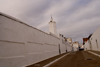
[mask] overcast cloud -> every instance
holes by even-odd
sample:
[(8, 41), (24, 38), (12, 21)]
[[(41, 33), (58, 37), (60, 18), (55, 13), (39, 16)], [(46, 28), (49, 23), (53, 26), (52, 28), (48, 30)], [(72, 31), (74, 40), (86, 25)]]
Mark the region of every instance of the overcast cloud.
[(30, 25), (46, 32), (50, 31), (49, 30), (48, 21), (49, 23), (50, 19), (51, 13), (55, 22), (56, 20), (57, 25), (57, 29), (58, 33), (64, 34), (64, 36), (73, 38), (73, 41), (80, 41), (78, 42), (82, 43), (82, 38), (84, 37), (88, 37), (89, 35), (90, 34), (94, 32), (98, 27), (99, 25), (100, 27), (100, 0), (0, 0), (0, 12), (2, 12), (9, 15), (21, 20), (22, 21)]

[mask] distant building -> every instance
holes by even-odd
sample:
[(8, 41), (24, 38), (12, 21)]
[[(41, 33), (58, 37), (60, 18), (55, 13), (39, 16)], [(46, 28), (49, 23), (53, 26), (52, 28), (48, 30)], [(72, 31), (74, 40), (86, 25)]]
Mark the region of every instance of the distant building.
[(81, 44), (79, 46), (79, 51), (80, 51), (84, 50), (84, 46), (85, 45)]
[[(85, 50), (87, 50), (87, 48), (85, 48), (85, 46), (90, 47), (88, 48), (89, 50), (92, 49), (91, 43), (92, 38), (91, 37), (92, 35), (91, 33), (87, 38), (83, 38), (83, 43)], [(90, 44), (87, 44), (88, 43)], [(90, 39), (90, 38), (91, 38), (91, 39)]]
[(72, 38), (67, 38), (67, 41), (70, 43), (72, 43)]
[(90, 39), (87, 38), (83, 38), (83, 45)]
[(78, 51), (79, 49), (79, 42), (77, 41), (72, 43), (73, 47), (73, 51)]
[(92, 34), (90, 34), (87, 38), (83, 38), (83, 45), (91, 38)]
[(67, 49), (68, 53), (70, 51), (72, 51), (72, 38), (66, 38), (67, 42)]

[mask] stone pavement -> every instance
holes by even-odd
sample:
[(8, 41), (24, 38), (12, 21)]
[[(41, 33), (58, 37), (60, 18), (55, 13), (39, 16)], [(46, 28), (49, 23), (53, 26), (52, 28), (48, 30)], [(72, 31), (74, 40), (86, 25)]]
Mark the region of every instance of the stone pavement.
[[(50, 67), (100, 67), (100, 57), (94, 55), (86, 51), (78, 51), (76, 52), (72, 52), (67, 55), (61, 59), (54, 63), (49, 66)], [(37, 63), (37, 65), (35, 64), (27, 67), (42, 67), (49, 63), (50, 62), (51, 62), (56, 58), (57, 60), (57, 58), (62, 56), (61, 54), (59, 57), (59, 55), (55, 57), (52, 58), (54, 59), (51, 58), (47, 60), (45, 60), (41, 62)], [(64, 55), (64, 54), (63, 53), (63, 55)], [(50, 61), (50, 59), (51, 59), (51, 60)], [(49, 61), (49, 62), (48, 63), (48, 61)]]

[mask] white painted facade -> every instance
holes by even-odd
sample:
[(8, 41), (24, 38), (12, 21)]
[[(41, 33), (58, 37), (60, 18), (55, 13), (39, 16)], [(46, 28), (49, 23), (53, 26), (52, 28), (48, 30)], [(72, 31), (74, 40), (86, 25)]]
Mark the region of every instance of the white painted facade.
[(0, 13), (0, 67), (18, 67), (27, 66), (38, 62), (57, 55), (59, 54), (59, 45), (60, 43), (60, 47), (61, 53), (65, 53), (66, 51), (66, 44), (62, 43), (62, 41), (63, 37), (60, 38), (56, 36), (54, 36), (50, 34), (48, 34), (40, 30), (26, 24), (14, 18), (9, 16), (2, 13)]
[(67, 52), (73, 51), (72, 50), (72, 39), (71, 38), (67, 38)]
[(100, 51), (100, 28), (99, 26), (97, 30), (96, 30), (88, 41), (88, 42), (85, 43), (85, 50), (88, 49), (86, 50), (91, 50)]
[(73, 45), (73, 49), (74, 51), (78, 51), (79, 49), (79, 42), (74, 42), (72, 43)]
[(67, 43), (67, 52), (73, 51), (72, 50), (72, 46), (70, 46), (70, 43)]
[(87, 41), (84, 46), (85, 46), (84, 49), (85, 50), (90, 50), (90, 45), (88, 41)]
[(54, 22), (52, 16), (51, 19), (49, 23), (49, 32), (54, 34), (57, 35), (56, 23), (55, 20)]

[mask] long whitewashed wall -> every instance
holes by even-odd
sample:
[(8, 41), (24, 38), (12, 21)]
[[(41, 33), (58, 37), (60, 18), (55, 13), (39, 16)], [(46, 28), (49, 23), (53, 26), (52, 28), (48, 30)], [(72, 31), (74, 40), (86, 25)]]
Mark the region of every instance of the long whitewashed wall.
[(60, 42), (61, 40), (60, 45), (60, 47), (61, 53), (65, 53), (67, 49), (67, 47), (66, 42), (65, 42), (63, 37), (60, 36)]
[(90, 42), (89, 44), (88, 41), (85, 45), (85, 50), (86, 48), (92, 50), (100, 51), (100, 27), (98, 27), (98, 28), (93, 34), (90, 39), (91, 44)]
[(59, 46), (63, 47), (60, 49), (63, 49), (64, 47), (64, 50), (60, 52), (64, 53), (65, 47), (61, 44), (61, 40), (58, 38), (50, 35), (42, 31), (32, 27), (19, 21), (15, 19), (13, 19), (4, 15), (0, 15), (0, 67), (20, 67), (30, 65), (35, 63), (46, 59), (54, 56), (59, 54), (59, 49), (58, 44), (60, 44), (62, 45)]

